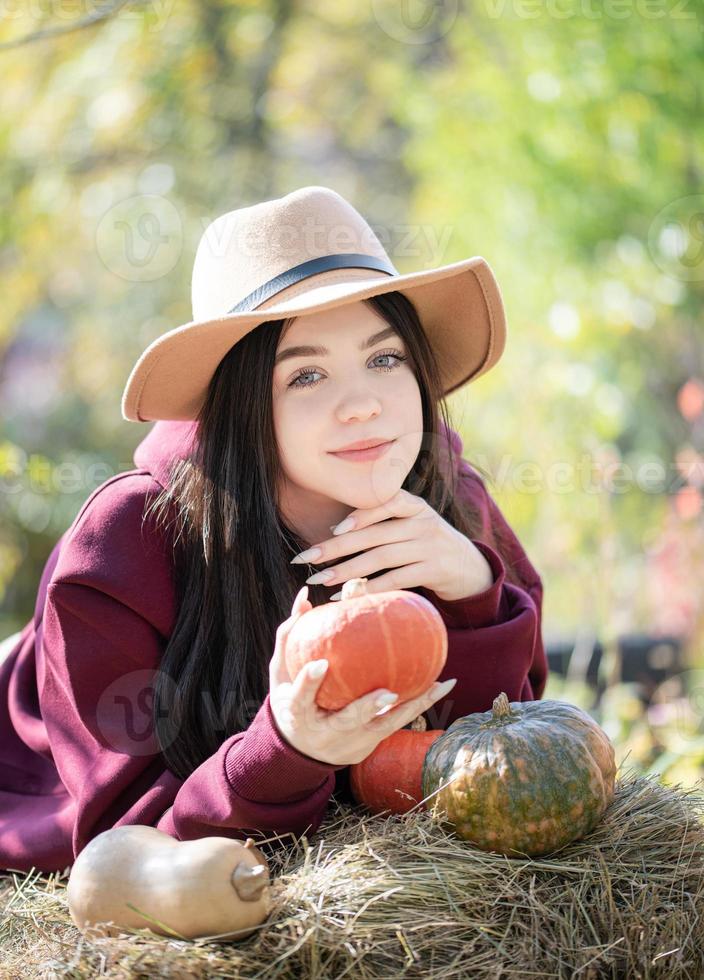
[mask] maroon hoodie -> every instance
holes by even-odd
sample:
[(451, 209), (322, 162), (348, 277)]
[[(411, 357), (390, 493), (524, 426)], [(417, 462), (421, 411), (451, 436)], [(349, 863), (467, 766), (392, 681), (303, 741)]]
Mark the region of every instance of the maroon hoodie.
[[(0, 868), (25, 872), (33, 868), (45, 872), (67, 870), (92, 837), (111, 827), (135, 824), (152, 825), (181, 841), (216, 835), (242, 839), (249, 834), (315, 834), (322, 820), (331, 794), (349, 799), (349, 767), (323, 763), (294, 749), (277, 729), (267, 696), (245, 730), (234, 733), (184, 781), (167, 770), (154, 736), (148, 690), (176, 620), (172, 562), (166, 540), (142, 517), (146, 492), (155, 493), (168, 482), (171, 461), (190, 452), (195, 422), (158, 421), (134, 452), (135, 469), (114, 475), (93, 492), (49, 556), (40, 579), (34, 615), (0, 666)], [(542, 698), (548, 674), (541, 632), (542, 582), (475, 470), (461, 457), (462, 441), (452, 429), (453, 464), (459, 467), (458, 495), (478, 506), (484, 520), (480, 539), (473, 541), (491, 564), (495, 582), (484, 592), (456, 601), (442, 601), (430, 590), (417, 588), (440, 611), (448, 632), (448, 659), (439, 679), (458, 677), (455, 687), (425, 714), (430, 728), (445, 728), (458, 717), (488, 709), (502, 689), (513, 702)], [(505, 570), (492, 533), (498, 525), (505, 529), (511, 542), (511, 561), (526, 588), (505, 582)]]

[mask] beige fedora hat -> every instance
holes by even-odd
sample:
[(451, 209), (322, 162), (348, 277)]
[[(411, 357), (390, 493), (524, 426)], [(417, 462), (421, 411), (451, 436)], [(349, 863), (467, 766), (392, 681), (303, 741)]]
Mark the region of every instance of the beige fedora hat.
[(234, 344), (263, 321), (313, 313), (398, 289), (411, 300), (437, 358), (445, 396), (485, 373), (499, 360), (506, 342), (506, 318), (500, 290), (488, 263), (479, 255), (430, 270), (399, 274), (373, 230), (359, 212), (338, 192), (323, 186), (305, 186), (282, 197), (231, 211), (213, 220), (202, 235), (195, 256), (192, 279), (192, 320), (159, 336), (141, 353), (129, 376), (122, 397), (122, 415), (126, 420), (142, 422), (162, 419), (195, 420), (217, 366)]

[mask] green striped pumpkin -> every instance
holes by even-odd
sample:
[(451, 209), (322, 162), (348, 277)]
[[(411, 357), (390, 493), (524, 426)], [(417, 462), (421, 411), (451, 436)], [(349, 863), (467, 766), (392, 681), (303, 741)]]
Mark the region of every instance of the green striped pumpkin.
[(549, 700), (510, 702), (503, 691), (494, 701), (491, 711), (475, 713), (459, 718), (429, 746), (422, 767), (422, 791), (429, 810), (442, 820), (444, 812), (457, 835), (483, 850), (511, 856), (546, 854), (586, 835), (597, 824), (613, 797), (616, 769), (613, 745), (604, 731), (586, 712), (567, 702)]

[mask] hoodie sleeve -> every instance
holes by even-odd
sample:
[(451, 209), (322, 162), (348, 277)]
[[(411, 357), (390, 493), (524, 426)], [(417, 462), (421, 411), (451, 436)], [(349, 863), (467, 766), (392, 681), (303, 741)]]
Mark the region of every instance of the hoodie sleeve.
[(147, 547), (140, 536), (145, 477), (131, 477), (103, 485), (77, 518), (49, 585), (44, 611), (38, 670), (39, 701), (53, 759), (71, 801), (73, 857), (100, 831), (126, 824), (150, 824), (180, 840), (218, 834), (241, 839), (259, 832), (296, 835), (317, 830), (335, 783), (335, 766), (308, 757), (289, 745), (277, 730), (267, 696), (247, 729), (233, 734), (184, 781), (167, 770), (152, 727), (153, 681), (173, 623), (174, 610), (168, 558), (163, 547)]
[[(494, 699), (503, 691), (511, 701), (539, 700), (546, 686), (548, 667), (542, 637), (542, 582), (520, 543), (479, 476), (463, 459), (460, 465), (460, 486), (457, 494), (479, 509), (482, 521), (482, 539), (471, 539), (490, 564), (494, 578), (493, 583), (481, 593), (451, 601), (442, 600), (431, 590), (420, 590), (440, 612), (448, 632), (448, 658), (439, 680), (457, 676), (457, 683), (445, 698), (435, 703), (425, 715), (429, 727), (446, 728), (456, 719), (470, 713), (490, 710)], [(506, 557), (522, 582), (520, 586), (506, 581), (505, 561), (496, 549), (495, 532), (502, 534)]]

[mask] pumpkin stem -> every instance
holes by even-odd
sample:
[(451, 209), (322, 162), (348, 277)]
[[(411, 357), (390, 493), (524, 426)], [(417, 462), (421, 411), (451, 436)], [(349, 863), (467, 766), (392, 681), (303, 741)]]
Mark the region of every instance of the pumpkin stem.
[(410, 729), (413, 731), (424, 732), (427, 728), (427, 724), (426, 720), (422, 714), (420, 714), (411, 722)]
[(355, 578), (347, 581), (343, 584), (341, 600), (367, 595), (367, 578)]
[(509, 716), (511, 713), (510, 703), (505, 692), (501, 692), (498, 697), (493, 700), (492, 708), (493, 716), (493, 720), (500, 720)]
[(245, 901), (254, 901), (258, 900), (267, 884), (269, 879), (267, 866), (260, 864), (252, 866), (241, 860), (236, 866), (231, 875), (231, 882), (239, 898)]

